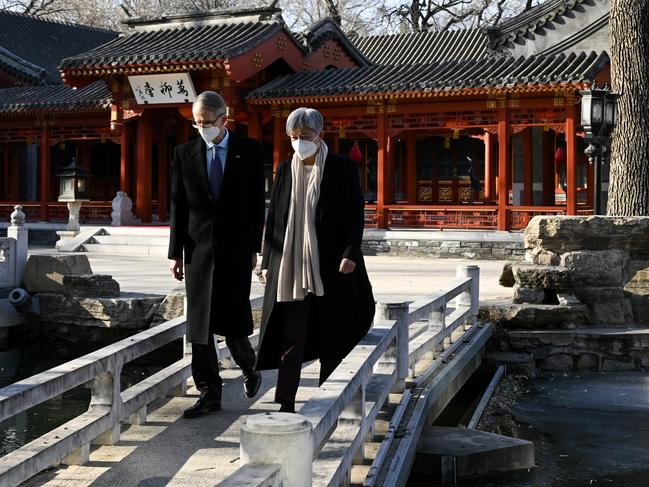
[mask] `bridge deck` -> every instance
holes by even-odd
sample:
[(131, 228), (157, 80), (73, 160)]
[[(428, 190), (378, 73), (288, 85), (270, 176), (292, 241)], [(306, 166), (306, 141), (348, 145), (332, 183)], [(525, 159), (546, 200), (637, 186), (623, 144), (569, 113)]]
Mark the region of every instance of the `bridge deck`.
[[(82, 466), (64, 466), (43, 472), (21, 485), (25, 487), (124, 486), (154, 487), (171, 486), (199, 486), (214, 485), (234, 472), (239, 466), (239, 424), (246, 415), (278, 410), (279, 406), (273, 402), (276, 380), (276, 371), (264, 371), (260, 393), (253, 399), (249, 399), (243, 394), (241, 373), (238, 368), (224, 370), (222, 374), (224, 380), (222, 406), (221, 411), (190, 420), (182, 418), (182, 411), (197, 401), (198, 391), (190, 386), (186, 397), (162, 398), (153, 403), (145, 424), (139, 425), (124, 425), (119, 442), (113, 446), (92, 446), (89, 463)], [(305, 366), (295, 408), (299, 409), (317, 387), (319, 365), (315, 362)]]

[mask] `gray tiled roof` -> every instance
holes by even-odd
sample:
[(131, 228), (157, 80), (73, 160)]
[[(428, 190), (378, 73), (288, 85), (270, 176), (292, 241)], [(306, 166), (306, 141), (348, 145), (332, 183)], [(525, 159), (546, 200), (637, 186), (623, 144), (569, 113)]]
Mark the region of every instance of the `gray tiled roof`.
[(495, 26), (487, 28), (488, 35), (490, 40), (490, 47), (495, 50), (498, 50), (517, 39), (525, 37), (530, 32), (534, 32), (537, 28), (542, 27), (548, 22), (556, 21), (565, 15), (573, 15), (573, 10), (579, 9), (583, 3), (589, 3), (589, 0), (547, 0), (542, 3), (519, 15), (505, 21)]
[(283, 22), (274, 21), (263, 21), (261, 22), (243, 22), (221, 23), (199, 26), (188, 24), (175, 27), (129, 33), (84, 54), (64, 59), (61, 65), (61, 69), (68, 69), (92, 67), (115, 67), (136, 64), (157, 64), (188, 61), (208, 61), (233, 57), (245, 52), (284, 28)]
[(49, 74), (45, 69), (29, 62), (7, 49), (0, 47), (0, 70), (5, 72), (22, 81), (25, 81), (30, 84), (43, 84)]
[(413, 33), (390, 35), (361, 37), (353, 41), (359, 49), (373, 63), (383, 65), (426, 64), (457, 60), (481, 59), (488, 55), (488, 39), (485, 33), (479, 29), (463, 29), (454, 31)]
[[(105, 43), (118, 36), (116, 32), (68, 23), (46, 20), (28, 15), (0, 10), (0, 46), (11, 52), (10, 57), (23, 60), (16, 62), (24, 67), (30, 64), (43, 70), (46, 74), (42, 80), (48, 83), (62, 83), (58, 70), (59, 64), (64, 57), (73, 56)], [(32, 68), (23, 69), (24, 81), (37, 82), (41, 79), (36, 79), (29, 72), (39, 70)]]
[(330, 18), (325, 18), (312, 25), (304, 32), (300, 34), (292, 34), (298, 42), (302, 42), (310, 51), (315, 51), (324, 43), (329, 40), (335, 40), (342, 46), (358, 66), (366, 66), (371, 64), (367, 57), (353, 44), (339, 26)]
[(554, 86), (591, 81), (610, 61), (606, 52), (593, 53), (544, 55), (518, 58), (503, 56), (474, 60), (415, 65), (381, 66), (297, 73), (277, 79), (251, 92), (248, 97), (252, 99), (270, 99), (294, 97), (322, 97), (336, 95), (363, 95), (411, 92), (426, 93), (486, 88), (512, 88), (518, 86), (535, 85)]
[(61, 84), (53, 85), (18, 87), (0, 89), (0, 114), (4, 114), (37, 111), (77, 111), (109, 109), (112, 94), (104, 81), (97, 81), (81, 88), (74, 89)]

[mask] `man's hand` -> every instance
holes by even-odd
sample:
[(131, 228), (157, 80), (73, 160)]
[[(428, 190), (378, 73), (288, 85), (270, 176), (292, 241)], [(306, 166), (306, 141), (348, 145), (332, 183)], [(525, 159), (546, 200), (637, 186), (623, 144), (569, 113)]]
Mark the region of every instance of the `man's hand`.
[(184, 277), (183, 263), (183, 259), (171, 259), (170, 261), (169, 268), (174, 278), (179, 281), (182, 281)]
[(251, 265), (252, 265), (251, 269), (254, 271), (257, 265), (257, 253), (255, 252), (253, 252), (252, 256), (252, 260)]
[(339, 272), (346, 274), (353, 272), (356, 266), (356, 263), (349, 259), (345, 258), (343, 258), (340, 265)]

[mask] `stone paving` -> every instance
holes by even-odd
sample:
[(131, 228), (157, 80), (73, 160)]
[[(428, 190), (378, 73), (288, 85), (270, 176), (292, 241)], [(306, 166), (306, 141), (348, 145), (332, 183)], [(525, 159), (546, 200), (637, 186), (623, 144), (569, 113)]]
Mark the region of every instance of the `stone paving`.
[[(242, 416), (279, 409), (273, 401), (276, 372), (263, 372), (263, 381), (260, 393), (255, 399), (248, 399), (243, 395), (241, 375), (238, 369), (224, 370), (223, 411), (192, 420), (182, 419), (182, 411), (197, 400), (197, 390), (190, 386), (187, 397), (161, 398), (151, 407), (145, 424), (137, 426), (124, 425), (120, 442), (113, 446), (92, 447), (89, 463), (85, 465), (54, 468), (40, 474), (22, 485), (29, 487), (44, 486), (132, 486), (145, 487), (214, 485), (238, 469), (239, 445), (239, 426)], [(512, 290), (498, 286), (498, 278), (504, 262), (497, 261), (479, 262), (474, 261), (418, 259), (380, 256), (366, 258), (369, 274), (374, 286), (376, 299), (380, 301), (414, 300), (443, 289), (454, 279), (456, 266), (461, 263), (481, 265), (481, 300), (497, 300), (511, 298)], [(167, 260), (159, 257), (117, 256), (88, 254), (94, 272), (110, 274), (120, 283), (123, 291), (163, 294), (176, 284), (167, 271)], [(305, 365), (296, 406), (298, 410), (317, 385), (318, 363)], [(261, 286), (253, 275), (253, 294), (261, 292)], [(32, 253), (48, 253), (50, 249), (32, 249)]]

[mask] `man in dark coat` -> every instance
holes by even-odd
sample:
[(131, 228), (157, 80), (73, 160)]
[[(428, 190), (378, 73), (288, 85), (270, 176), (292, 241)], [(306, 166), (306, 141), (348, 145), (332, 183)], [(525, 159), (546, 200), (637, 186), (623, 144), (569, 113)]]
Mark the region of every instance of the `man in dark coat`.
[(257, 141), (236, 135), (226, 129), (226, 106), (222, 97), (214, 92), (205, 92), (198, 96), (193, 105), (194, 126), (202, 136), (176, 147), (172, 174), (169, 258), (171, 271), (177, 280), (186, 279), (187, 313), (187, 338), (192, 344), (192, 376), (201, 396), (196, 404), (184, 412), (185, 418), (193, 418), (221, 408), (221, 383), (214, 334), (225, 336), (227, 345), (244, 375), (244, 393), (252, 398), (260, 388), (261, 376), (255, 369), (255, 354), (248, 337), (253, 331), (252, 313), (249, 300), (252, 269), (256, 266), (257, 254), (261, 249), (265, 207), (262, 145)]
[[(375, 304), (361, 249), (364, 221), (364, 203), (356, 165), (349, 158), (330, 153), (326, 155), (314, 220), (318, 252), (318, 267), (323, 287), (322, 295), (308, 294), (303, 301), (278, 302), (278, 291), (293, 183), (292, 160), (283, 161), (279, 166), (273, 185), (265, 236), (262, 269), (267, 270), (257, 366), (259, 370), (279, 368), (276, 401), (282, 405), (281, 411), (293, 411), (301, 363), (318, 358), (321, 362), (320, 379), (321, 385), (341, 361), (366, 334), (373, 320)], [(287, 119), (287, 131), (293, 139), (321, 137), (321, 115), (312, 109), (298, 109)], [(301, 120), (314, 118), (313, 128), (298, 122), (296, 129), (290, 121), (296, 116)], [(320, 149), (325, 145), (321, 140)]]

